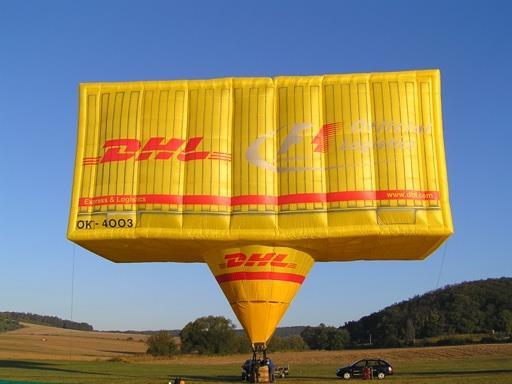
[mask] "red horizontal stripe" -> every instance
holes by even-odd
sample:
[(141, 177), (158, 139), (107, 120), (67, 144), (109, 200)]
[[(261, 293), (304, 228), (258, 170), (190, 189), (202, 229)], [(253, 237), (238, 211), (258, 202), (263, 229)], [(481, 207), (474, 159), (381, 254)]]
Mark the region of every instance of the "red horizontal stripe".
[(234, 281), (247, 280), (272, 280), (292, 282), (302, 284), (305, 278), (304, 276), (296, 274), (289, 273), (273, 272), (236, 272), (232, 273), (229, 273), (216, 276), (216, 279), (219, 284), (221, 283)]
[(262, 204), (271, 205), (278, 205), (278, 198), (274, 196), (260, 195), (243, 195), (241, 196), (236, 196), (232, 197), (231, 201), (231, 205), (233, 206), (248, 205), (252, 204), (253, 205), (264, 205)]
[(91, 198), (79, 198), (79, 205), (80, 207), (88, 206), (136, 204), (208, 205), (234, 206), (249, 205), (278, 205), (308, 203), (326, 203), (344, 201), (375, 200), (418, 200), (431, 201), (439, 200), (439, 191), (389, 190), (384, 190), (382, 191), (357, 191), (331, 192), (326, 194), (318, 193), (308, 193), (283, 195), (278, 197), (274, 196), (260, 195), (246, 195), (230, 197), (225, 196), (203, 195), (166, 195), (158, 194), (136, 195), (110, 195)]

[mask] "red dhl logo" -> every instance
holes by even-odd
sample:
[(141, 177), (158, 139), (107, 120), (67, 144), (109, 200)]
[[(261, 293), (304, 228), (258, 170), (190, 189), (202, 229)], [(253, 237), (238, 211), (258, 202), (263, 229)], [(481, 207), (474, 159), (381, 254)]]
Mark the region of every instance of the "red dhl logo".
[(243, 253), (238, 253), (228, 254), (223, 257), (227, 262), (219, 264), (220, 269), (225, 269), (243, 267), (263, 267), (268, 266), (295, 269), (297, 265), (294, 263), (288, 263), (283, 261), (289, 256), (286, 254), (278, 254), (271, 252), (266, 254), (254, 253), (248, 257)]
[[(231, 161), (231, 154), (223, 152), (197, 151), (197, 148), (203, 139), (202, 135), (185, 140), (178, 138), (172, 138), (166, 141), (165, 137), (151, 137), (143, 146), (140, 140), (129, 138), (123, 138), (108, 140), (102, 145), (105, 152), (103, 156), (93, 157), (85, 157), (82, 165), (92, 165), (113, 162), (126, 161), (132, 159), (143, 161), (151, 159), (158, 160), (170, 160), (177, 152), (176, 159), (182, 161), (203, 160), (207, 159), (212, 160)], [(314, 146), (313, 151), (319, 153), (326, 153), (338, 130), (342, 127), (342, 123), (330, 123), (322, 126), (311, 142)], [(311, 129), (312, 125), (307, 123), (294, 124), (291, 130), (284, 140), (279, 149), (278, 153), (283, 154), (293, 145), (301, 142), (300, 133), (307, 129)], [(264, 135), (255, 140), (249, 147), (246, 154), (247, 159), (251, 162), (258, 162), (258, 149), (262, 139), (275, 136), (275, 132), (269, 135)]]
[(171, 158), (176, 154), (177, 159), (184, 162), (188, 161), (209, 159), (214, 160), (231, 161), (231, 154), (221, 152), (197, 151), (197, 148), (203, 139), (203, 137), (199, 136), (187, 140), (176, 138), (172, 138), (168, 141), (163, 137), (152, 137), (142, 146), (142, 142), (136, 139), (117, 139), (107, 140), (103, 146), (105, 152), (103, 156), (95, 157), (86, 157), (83, 161), (83, 165), (92, 165), (102, 163), (125, 161), (133, 158), (137, 161), (142, 161), (151, 159), (160, 160), (167, 160)]

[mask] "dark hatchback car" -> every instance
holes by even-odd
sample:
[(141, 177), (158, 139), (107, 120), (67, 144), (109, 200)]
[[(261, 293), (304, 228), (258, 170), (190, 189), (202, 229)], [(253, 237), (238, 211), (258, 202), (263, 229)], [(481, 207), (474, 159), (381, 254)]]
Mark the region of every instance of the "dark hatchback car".
[(393, 369), (389, 363), (381, 359), (364, 359), (356, 362), (350, 365), (338, 368), (335, 374), (339, 377), (347, 380), (353, 377), (362, 377), (365, 368), (370, 368), (374, 378), (383, 379), (387, 376), (393, 374)]

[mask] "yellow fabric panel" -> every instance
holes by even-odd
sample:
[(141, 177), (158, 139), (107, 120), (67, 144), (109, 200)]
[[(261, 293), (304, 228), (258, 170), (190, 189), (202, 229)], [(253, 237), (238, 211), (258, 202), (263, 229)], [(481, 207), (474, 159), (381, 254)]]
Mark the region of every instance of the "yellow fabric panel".
[(287, 310), (289, 304), (269, 302), (237, 302), (231, 305), (232, 309), (242, 325), (250, 340), (252, 345), (259, 343), (266, 344), (273, 334), (278, 325), (279, 321)]
[[(343, 261), (363, 259), (422, 259), (452, 233), (443, 141), (439, 74), (437, 70), (382, 73), (264, 78), (233, 78), (209, 80), (82, 84), (80, 91), (80, 114), (74, 184), (68, 233), (70, 239), (103, 256), (118, 262), (157, 261), (202, 262), (204, 250), (214, 247), (218, 250), (240, 245), (257, 244), (299, 248), (320, 261)], [(368, 238), (378, 238), (379, 248), (366, 246)]]
[(298, 291), (314, 262), (313, 258), (307, 254), (290, 248), (252, 245), (205, 253), (205, 259), (240, 322), (246, 331), (253, 345), (257, 343), (266, 343), (273, 333), (275, 328), (279, 322)]

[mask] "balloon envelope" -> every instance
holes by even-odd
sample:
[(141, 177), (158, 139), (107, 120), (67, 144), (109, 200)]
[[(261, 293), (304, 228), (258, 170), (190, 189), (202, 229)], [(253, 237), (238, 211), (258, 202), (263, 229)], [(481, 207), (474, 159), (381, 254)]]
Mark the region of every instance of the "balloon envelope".
[(439, 70), (382, 73), (264, 78), (233, 78), (206, 80), (82, 84), (80, 88), (80, 112), (74, 183), (67, 238), (96, 253), (115, 262), (146, 262), (151, 261), (204, 262), (208, 264), (253, 343), (267, 342), (314, 261), (337, 261), (397, 259), (422, 259), (436, 249), (453, 231), (449, 204), (442, 127)]

